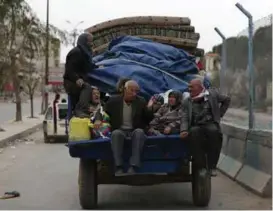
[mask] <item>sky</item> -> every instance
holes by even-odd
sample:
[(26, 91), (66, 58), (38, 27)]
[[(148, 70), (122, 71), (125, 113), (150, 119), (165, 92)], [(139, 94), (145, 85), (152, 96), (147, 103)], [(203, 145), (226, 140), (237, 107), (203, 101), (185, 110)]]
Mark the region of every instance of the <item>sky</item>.
[[(197, 47), (210, 51), (214, 45), (218, 44), (222, 41), (218, 34), (214, 31), (214, 27), (218, 27), (226, 37), (235, 36), (247, 28), (248, 20), (246, 16), (235, 7), (235, 3), (239, 2), (246, 9), (252, 14), (254, 21), (271, 14), (273, 10), (273, 0), (186, 0), (111, 0), (50, 0), (49, 22), (61, 29), (71, 31), (78, 25), (77, 30), (82, 31), (89, 27), (102, 22), (113, 19), (131, 16), (143, 16), (148, 15), (189, 17), (191, 20), (191, 25), (195, 26), (196, 32), (200, 33), (200, 39)], [(27, 0), (27, 1), (41, 21), (46, 21), (46, 0)], [(63, 45), (61, 51), (61, 62), (64, 62), (67, 53), (72, 48), (72, 44), (67, 46)], [(82, 21), (80, 25), (77, 24)], [(71, 24), (67, 23), (68, 20)]]

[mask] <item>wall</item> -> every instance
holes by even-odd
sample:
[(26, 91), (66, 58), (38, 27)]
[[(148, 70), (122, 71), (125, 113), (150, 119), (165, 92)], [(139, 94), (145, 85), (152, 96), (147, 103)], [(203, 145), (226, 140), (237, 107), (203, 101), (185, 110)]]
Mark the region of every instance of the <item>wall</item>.
[(223, 134), (223, 145), (221, 155), (218, 164), (218, 169), (229, 177), (248, 189), (249, 189), (261, 196), (266, 197), (272, 197), (272, 131), (265, 131), (257, 130), (249, 131), (249, 129), (236, 127), (231, 124), (224, 123), (221, 125)]

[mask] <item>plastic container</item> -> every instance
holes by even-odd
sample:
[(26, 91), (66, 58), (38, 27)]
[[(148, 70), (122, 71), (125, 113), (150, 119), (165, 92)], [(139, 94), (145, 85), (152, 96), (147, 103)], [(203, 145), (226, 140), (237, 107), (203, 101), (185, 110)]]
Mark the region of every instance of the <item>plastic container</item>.
[(90, 130), (89, 126), (90, 120), (89, 118), (82, 118), (72, 117), (69, 124), (69, 141), (75, 141), (90, 140), (91, 138)]

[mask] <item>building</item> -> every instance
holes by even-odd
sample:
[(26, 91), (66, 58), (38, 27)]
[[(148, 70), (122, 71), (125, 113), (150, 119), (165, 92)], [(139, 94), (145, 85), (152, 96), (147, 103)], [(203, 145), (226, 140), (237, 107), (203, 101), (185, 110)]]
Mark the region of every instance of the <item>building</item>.
[(205, 56), (205, 69), (207, 72), (212, 73), (216, 71), (219, 71), (221, 67), (220, 61), (220, 57), (219, 54), (213, 53), (206, 53)]

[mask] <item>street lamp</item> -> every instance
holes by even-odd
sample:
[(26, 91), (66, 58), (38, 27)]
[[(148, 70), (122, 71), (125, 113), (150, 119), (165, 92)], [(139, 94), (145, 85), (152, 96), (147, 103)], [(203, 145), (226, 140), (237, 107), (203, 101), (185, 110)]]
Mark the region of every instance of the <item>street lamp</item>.
[[(72, 30), (71, 35), (73, 38), (73, 45), (75, 48), (76, 44), (76, 39), (79, 34), (78, 33), (77, 27), (85, 21), (81, 21), (79, 22), (75, 25), (74, 25)], [(68, 20), (66, 20), (67, 23), (71, 25), (73, 24)]]
[[(47, 7), (46, 24), (46, 41), (45, 58), (45, 85), (44, 89), (45, 88), (48, 86), (49, 82), (48, 77), (49, 79), (49, 0), (47, 0)], [(44, 109), (44, 113), (45, 113), (48, 107), (49, 102), (48, 97), (48, 93), (45, 89), (44, 97), (45, 101), (44, 102), (45, 104)]]
[(248, 19), (248, 34), (249, 32), (248, 41), (248, 62), (249, 82), (249, 101), (248, 105), (249, 109), (249, 129), (253, 129), (255, 125), (254, 107), (255, 97), (255, 90), (254, 77), (253, 56), (253, 18), (251, 14), (246, 10), (245, 10), (241, 4), (237, 3), (235, 5)]
[(226, 91), (226, 87), (224, 83), (224, 77), (226, 74), (227, 62), (226, 64), (227, 57), (226, 59), (227, 54), (226, 43), (226, 38), (222, 32), (216, 27), (214, 29), (218, 35), (222, 38), (222, 42), (221, 55), (221, 64), (220, 81), (220, 91), (223, 93), (227, 92)]

